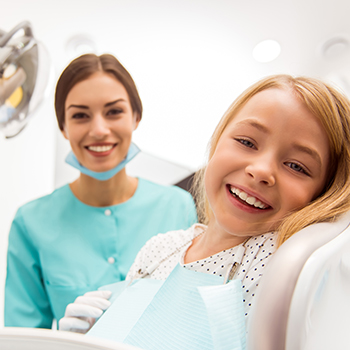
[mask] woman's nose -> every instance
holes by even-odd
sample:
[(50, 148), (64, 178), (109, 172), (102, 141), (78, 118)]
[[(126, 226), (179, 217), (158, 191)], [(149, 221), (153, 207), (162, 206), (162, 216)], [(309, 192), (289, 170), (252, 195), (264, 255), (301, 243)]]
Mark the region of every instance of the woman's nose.
[(109, 135), (110, 131), (110, 129), (108, 123), (104, 118), (102, 115), (96, 115), (91, 119), (90, 130), (89, 135), (97, 139), (102, 139)]
[(253, 179), (258, 182), (264, 183), (268, 186), (273, 186), (276, 182), (276, 172), (275, 170), (276, 168), (273, 162), (274, 161), (269, 161), (265, 159), (260, 159), (253, 161), (247, 165), (246, 170), (246, 174)]

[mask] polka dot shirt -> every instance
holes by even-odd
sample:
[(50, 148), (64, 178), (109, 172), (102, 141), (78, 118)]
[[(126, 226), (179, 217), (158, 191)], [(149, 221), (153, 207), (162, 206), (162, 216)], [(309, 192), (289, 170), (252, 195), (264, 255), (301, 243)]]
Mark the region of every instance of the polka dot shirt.
[[(241, 254), (239, 253), (241, 245), (225, 250), (204, 259), (184, 264), (184, 257), (187, 250), (191, 244), (193, 239), (204, 231), (206, 227), (197, 223), (187, 230), (171, 231), (165, 234), (159, 234), (150, 239), (140, 251), (127, 275), (126, 279), (137, 278), (137, 273), (143, 271), (155, 264), (160, 263), (158, 267), (152, 272), (149, 278), (161, 280), (165, 280), (177, 264), (180, 263), (185, 268), (196, 271), (225, 277), (234, 262)], [(242, 280), (243, 295), (243, 299), (245, 311), (245, 317), (249, 314), (263, 270), (272, 254), (276, 249), (276, 243), (277, 237), (276, 233), (272, 232), (253, 237), (246, 241), (242, 261), (235, 274), (234, 278)]]

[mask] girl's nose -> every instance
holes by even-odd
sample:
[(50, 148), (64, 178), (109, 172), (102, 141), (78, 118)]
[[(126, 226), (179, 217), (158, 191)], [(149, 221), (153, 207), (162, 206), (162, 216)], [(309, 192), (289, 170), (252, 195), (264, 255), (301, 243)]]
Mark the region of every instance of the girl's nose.
[(104, 118), (102, 115), (96, 115), (91, 119), (90, 130), (89, 135), (97, 139), (102, 139), (109, 135), (110, 131), (110, 129), (108, 123)]
[(271, 163), (274, 163), (271, 161), (269, 162), (263, 159), (260, 159), (250, 163), (246, 168), (246, 174), (250, 177), (254, 179), (255, 181), (263, 183), (267, 185), (268, 186), (272, 186), (276, 183), (276, 179), (275, 166)]

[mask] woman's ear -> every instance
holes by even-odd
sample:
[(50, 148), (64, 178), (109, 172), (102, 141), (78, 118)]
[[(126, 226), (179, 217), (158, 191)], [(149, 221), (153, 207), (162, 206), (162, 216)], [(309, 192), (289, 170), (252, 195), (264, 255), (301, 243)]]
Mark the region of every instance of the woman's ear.
[(133, 118), (134, 118), (133, 120), (134, 130), (136, 130), (140, 122), (141, 118), (139, 113), (135, 112), (134, 113)]
[(61, 131), (61, 132), (64, 138), (68, 140), (68, 134), (65, 128), (62, 130)]

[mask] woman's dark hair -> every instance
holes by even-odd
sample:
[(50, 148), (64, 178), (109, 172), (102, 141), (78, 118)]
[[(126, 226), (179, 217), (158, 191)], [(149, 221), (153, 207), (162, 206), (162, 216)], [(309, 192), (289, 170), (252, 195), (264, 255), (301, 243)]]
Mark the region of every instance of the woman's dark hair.
[(142, 116), (142, 103), (135, 84), (130, 74), (124, 67), (113, 55), (105, 54), (98, 56), (94, 54), (84, 54), (71, 62), (62, 73), (56, 85), (55, 98), (55, 110), (58, 123), (60, 130), (64, 130), (65, 112), (65, 102), (68, 94), (73, 87), (78, 83), (88, 78), (93, 74), (97, 72), (105, 72), (114, 76), (125, 88), (128, 94), (133, 112), (136, 113), (138, 120), (140, 120)]

